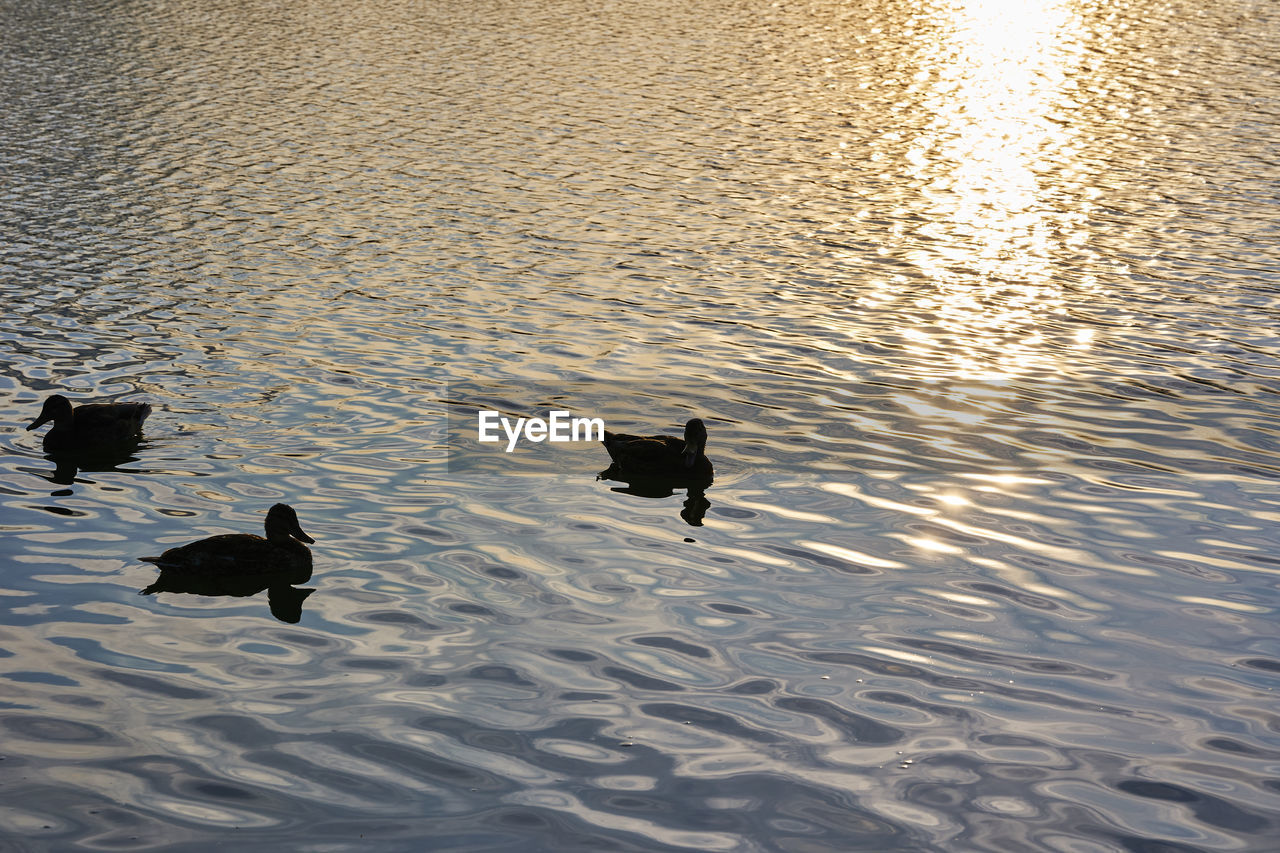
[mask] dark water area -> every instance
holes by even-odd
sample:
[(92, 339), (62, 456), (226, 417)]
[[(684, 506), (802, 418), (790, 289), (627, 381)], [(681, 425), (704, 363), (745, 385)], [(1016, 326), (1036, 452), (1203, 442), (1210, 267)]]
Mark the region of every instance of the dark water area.
[[(1268, 2), (965, 2), (949, 0), (631, 2), (65, 2), (0, 2), (0, 850), (759, 851), (1179, 853), (1280, 851), (1280, 461), (1280, 158), (1280, 7)], [(641, 490), (597, 476), (611, 461), (598, 442), (479, 444), (478, 413), (547, 418), (553, 409), (602, 420), (615, 432), (678, 434), (689, 417), (706, 423), (712, 484)], [(166, 579), (137, 558), (218, 533), (259, 533), (271, 505), (289, 503), (314, 541), (311, 573), (209, 586)], [(53, 392), (77, 401), (149, 400), (143, 439), (111, 458), (48, 458), (30, 424)]]

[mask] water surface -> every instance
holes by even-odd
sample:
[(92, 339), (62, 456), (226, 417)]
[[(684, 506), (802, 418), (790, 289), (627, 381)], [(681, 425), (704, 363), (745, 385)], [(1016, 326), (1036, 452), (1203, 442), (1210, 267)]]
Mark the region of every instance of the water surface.
[[(1280, 360), (1276, 343), (1280, 12), (1261, 2), (665, 2), (52, 2), (0, 0), (0, 375), (3, 508), (0, 571), (0, 846), (13, 850), (140, 849), (563, 851), (1273, 851), (1280, 825), (1277, 603)], [(687, 492), (646, 498), (594, 477), (609, 461), (598, 444), (539, 445), (510, 455), (466, 444), (466, 425), (480, 407), (528, 417), (558, 407), (605, 418), (613, 430), (676, 432), (691, 415), (707, 421), (716, 478), (691, 526)], [(292, 503), (315, 542), (315, 571), (295, 622), (278, 619), (266, 596), (139, 595), (156, 571), (135, 558), (214, 533), (257, 530), (274, 502)], [(134, 453), (102, 465), (59, 466), (25, 427), (53, 391), (81, 400), (148, 399), (157, 407)]]

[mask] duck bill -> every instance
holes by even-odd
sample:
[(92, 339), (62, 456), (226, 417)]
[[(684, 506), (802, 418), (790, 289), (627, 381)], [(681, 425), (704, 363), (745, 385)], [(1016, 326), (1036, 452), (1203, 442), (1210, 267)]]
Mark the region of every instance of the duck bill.
[(294, 538), (308, 544), (314, 544), (315, 540), (304, 532), (295, 518), (291, 519), (290, 528), (290, 535)]
[(26, 428), (27, 432), (33, 430), (54, 419), (52, 415), (42, 411), (40, 416)]
[(685, 467), (693, 467), (700, 452), (700, 447), (695, 444), (687, 443), (682, 452), (683, 463)]

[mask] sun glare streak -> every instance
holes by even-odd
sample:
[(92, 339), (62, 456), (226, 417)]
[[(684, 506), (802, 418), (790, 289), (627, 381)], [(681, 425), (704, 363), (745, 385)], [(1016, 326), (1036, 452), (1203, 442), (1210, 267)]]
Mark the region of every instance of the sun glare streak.
[(1072, 73), (1083, 51), (1080, 39), (1081, 23), (1067, 0), (949, 0), (932, 8), (937, 37), (923, 56), (918, 76), (922, 105), (932, 117), (907, 147), (906, 169), (919, 190), (924, 242), (905, 256), (936, 285), (916, 306), (935, 317), (933, 339), (912, 343), (942, 351), (960, 375), (977, 378), (1004, 377), (1056, 365), (1039, 328), (1047, 317), (1064, 311), (1064, 294), (1053, 276), (1056, 253), (1075, 242), (1085, 216), (1051, 199), (1076, 161), (1075, 142), (1061, 116), (1074, 84)]

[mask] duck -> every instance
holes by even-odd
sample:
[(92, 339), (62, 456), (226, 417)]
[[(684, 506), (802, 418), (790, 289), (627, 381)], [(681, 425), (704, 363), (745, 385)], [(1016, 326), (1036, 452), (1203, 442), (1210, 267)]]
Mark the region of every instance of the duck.
[(144, 402), (124, 402), (87, 404), (74, 407), (69, 399), (57, 393), (46, 398), (38, 418), (26, 428), (29, 432), (51, 420), (54, 426), (44, 435), (43, 446), (46, 452), (91, 452), (109, 450), (136, 440), (140, 437), (143, 422), (151, 412), (151, 405)]
[(639, 436), (605, 431), (603, 443), (613, 462), (609, 470), (623, 480), (638, 478), (680, 480), (709, 480), (713, 475), (713, 466), (705, 454), (707, 431), (702, 419), (694, 418), (686, 422), (683, 440), (672, 436)]
[(155, 557), (140, 557), (139, 561), (152, 563), (163, 570), (173, 570), (208, 576), (228, 576), (262, 574), (288, 574), (294, 578), (290, 583), (303, 583), (310, 578), (312, 555), (306, 545), (316, 541), (301, 529), (295, 509), (286, 504), (278, 503), (269, 508), (264, 524), (266, 538), (246, 533), (217, 535), (167, 550)]

